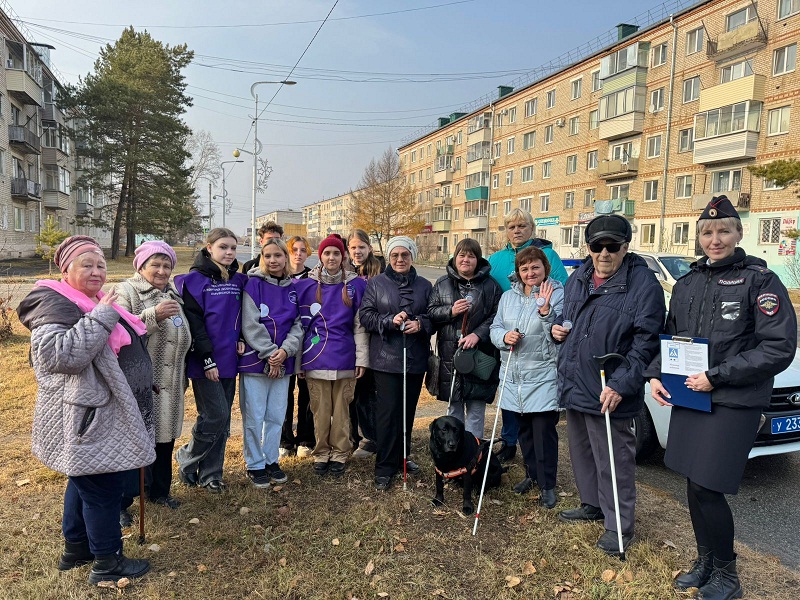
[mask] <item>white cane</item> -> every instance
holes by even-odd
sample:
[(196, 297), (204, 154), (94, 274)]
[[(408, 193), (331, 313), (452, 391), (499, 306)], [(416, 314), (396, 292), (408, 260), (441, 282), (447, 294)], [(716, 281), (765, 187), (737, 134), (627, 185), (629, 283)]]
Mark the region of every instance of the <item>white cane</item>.
[(404, 320), (400, 326), (400, 331), (403, 338), (403, 379), (402, 402), (403, 437), (402, 441), (403, 447), (403, 490), (407, 491), (407, 450), (406, 445), (407, 437), (407, 404), (407, 354), (406, 335), (404, 332), (406, 324)]
[[(501, 412), (500, 405), (502, 398), (514, 348), (514, 346), (510, 346), (508, 360), (502, 382), (496, 408), (496, 412), (491, 437), (487, 451), (491, 452), (498, 422), (499, 416)], [(488, 477), (489, 468), (491, 460), (491, 456), (487, 456), (486, 465), (479, 498), (472, 535), (476, 535), (485, 489)]]
[[(623, 544), (623, 537), (619, 504), (619, 498), (616, 472), (614, 451), (612, 441), (610, 410), (604, 412), (611, 470), (613, 495), (620, 560), (625, 562), (625, 552)], [(614, 359), (618, 359), (629, 365), (628, 359), (621, 355), (613, 353), (594, 357), (600, 368), (601, 384), (601, 394), (606, 386), (605, 372), (604, 365), (607, 360)]]

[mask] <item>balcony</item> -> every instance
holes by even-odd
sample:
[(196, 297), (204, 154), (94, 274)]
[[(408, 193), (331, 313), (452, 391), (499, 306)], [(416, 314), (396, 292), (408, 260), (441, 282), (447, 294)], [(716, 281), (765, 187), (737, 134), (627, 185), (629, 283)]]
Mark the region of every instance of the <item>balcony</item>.
[(41, 184), (25, 178), (11, 178), (11, 195), (13, 198), (25, 200), (40, 200), (42, 193)]
[(447, 144), (437, 148), (437, 154), (436, 152), (437, 157), (448, 156), (452, 156), (454, 153), (454, 144)]
[(56, 210), (69, 210), (70, 200), (70, 195), (57, 190), (45, 190), (43, 196), (43, 204), (45, 208)]
[(707, 164), (740, 159), (755, 158), (757, 152), (759, 133), (752, 131), (741, 131), (735, 133), (694, 141), (694, 156), (693, 160), (695, 164)]
[(703, 112), (749, 100), (763, 102), (765, 95), (766, 76), (756, 74), (700, 90), (699, 112)]
[(466, 200), (470, 201), (477, 200), (487, 200), (489, 196), (489, 186), (477, 186), (479, 187), (465, 188), (465, 194)]
[(94, 206), (92, 204), (85, 202), (77, 202), (76, 209), (76, 216), (81, 217), (93, 217)]
[(441, 220), (434, 220), (432, 223), (432, 231), (437, 232), (449, 232), (451, 228), (451, 219), (443, 219)]
[(434, 172), (433, 177), (434, 184), (444, 184), (452, 182), (453, 178), (454, 169), (448, 167), (442, 170)]
[(53, 102), (47, 102), (41, 110), (41, 119), (45, 121), (52, 121), (65, 126), (65, 121), (63, 113)]
[(26, 127), (18, 125), (9, 125), (8, 129), (9, 139), (9, 143), (16, 149), (24, 154), (41, 154), (41, 146), (40, 137)]
[(623, 215), (627, 217), (633, 217), (635, 214), (635, 200), (626, 199), (623, 203)]
[(707, 47), (707, 55), (709, 59), (720, 62), (737, 55), (751, 52), (765, 46), (767, 42), (767, 36), (758, 18), (755, 18), (750, 22), (731, 31), (720, 34), (716, 39), (708, 42)]
[(612, 118), (600, 121), (598, 135), (599, 139), (612, 140), (642, 133), (645, 114), (644, 110), (625, 113)]
[(620, 159), (600, 162), (598, 165), (598, 177), (605, 180), (627, 178), (634, 177), (638, 174), (639, 158), (630, 158), (624, 161)]
[(733, 206), (740, 210), (749, 211), (751, 198), (750, 193), (734, 190), (730, 191), (723, 191), (706, 194), (696, 194), (692, 196), (692, 210), (702, 212), (714, 196), (726, 195)]
[(485, 214), (481, 216), (472, 216), (464, 218), (464, 228), (466, 229), (475, 230), (486, 229), (488, 222), (488, 218)]
[(452, 206), (452, 195), (442, 195), (434, 198), (434, 206)]
[(6, 68), (6, 85), (9, 94), (23, 104), (28, 105), (33, 105), (41, 107), (43, 104), (43, 92), (42, 88), (36, 80), (25, 70), (12, 68)]

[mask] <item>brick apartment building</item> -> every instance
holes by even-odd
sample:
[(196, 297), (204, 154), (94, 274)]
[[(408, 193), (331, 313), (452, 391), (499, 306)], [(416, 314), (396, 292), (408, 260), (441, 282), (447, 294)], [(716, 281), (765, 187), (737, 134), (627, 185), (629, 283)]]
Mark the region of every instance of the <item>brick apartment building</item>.
[(425, 235), (434, 236), (442, 255), (450, 253), (459, 239), (472, 236), (491, 252), (506, 243), (502, 217), (518, 206), (532, 212), (537, 224), (537, 235), (551, 240), (561, 257), (585, 257), (582, 234), (586, 222), (597, 214), (618, 213), (631, 220), (634, 232), (632, 249), (695, 255), (694, 223), (712, 195), (725, 192), (741, 213), (744, 230), (743, 248), (764, 260), (781, 273), (786, 256), (794, 253), (794, 244), (783, 233), (798, 226), (800, 202), (794, 189), (782, 189), (751, 174), (746, 168), (779, 159), (800, 158), (800, 78), (796, 69), (797, 42), (800, 37), (800, 0), (709, 0), (642, 29), (619, 24), (617, 43), (519, 89), (500, 87), (497, 99), (476, 110), (441, 118), (437, 129), (399, 148), (405, 178), (415, 189), (418, 205), (428, 224)]

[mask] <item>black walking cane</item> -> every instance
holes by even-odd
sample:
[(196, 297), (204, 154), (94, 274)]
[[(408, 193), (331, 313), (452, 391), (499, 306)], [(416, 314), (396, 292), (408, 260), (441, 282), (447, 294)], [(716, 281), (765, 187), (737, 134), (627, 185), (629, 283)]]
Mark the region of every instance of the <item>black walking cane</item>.
[(139, 470), (139, 484), (140, 488), (139, 501), (139, 538), (138, 543), (142, 546), (145, 542), (145, 468), (141, 467)]
[[(620, 560), (625, 562), (625, 553), (623, 543), (623, 535), (621, 529), (621, 522), (617, 481), (614, 453), (611, 436), (610, 410), (605, 410), (605, 418), (606, 428), (611, 469), (614, 506), (615, 511)], [(623, 362), (626, 366), (630, 367), (630, 363), (627, 358), (619, 354), (614, 353), (610, 353), (605, 355), (593, 357), (600, 369), (601, 381), (601, 394), (606, 385), (605, 370), (604, 365), (608, 360), (617, 359)]]

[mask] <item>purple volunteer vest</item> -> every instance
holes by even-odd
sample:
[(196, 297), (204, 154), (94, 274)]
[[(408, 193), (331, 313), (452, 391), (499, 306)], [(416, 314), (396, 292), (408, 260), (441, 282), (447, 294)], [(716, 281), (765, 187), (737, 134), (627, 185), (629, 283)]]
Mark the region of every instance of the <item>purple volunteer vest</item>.
[[(322, 285), (322, 303), (316, 301), (317, 281), (310, 279), (297, 280), (296, 285), (301, 318), (305, 334), (302, 349), (302, 370), (354, 370), (355, 363), (354, 321), (366, 287), (364, 279), (356, 278), (344, 284), (330, 285)], [(342, 285), (347, 285), (347, 292), (352, 301), (352, 307), (347, 307), (342, 300)]]
[[(240, 273), (234, 274), (228, 282), (214, 280), (198, 271), (192, 271), (188, 274), (175, 277), (175, 284), (178, 291), (182, 296), (184, 288), (190, 293), (203, 311), (205, 327), (213, 348), (213, 356), (221, 378), (235, 378), (238, 370), (238, 357), (236, 349), (241, 329), (241, 305), (242, 291), (247, 280), (246, 276)], [(194, 379), (203, 379), (205, 374), (201, 360), (190, 351), (187, 360), (187, 377)]]
[[(280, 347), (285, 340), (298, 315), (297, 293), (293, 281), (287, 286), (276, 285), (258, 277), (250, 277), (244, 289), (250, 296), (262, 313), (259, 322), (266, 328), (274, 343)], [(258, 353), (245, 343), (245, 353), (239, 359), (239, 372), (264, 374), (267, 361), (258, 358)], [(284, 361), (287, 375), (293, 374), (295, 357), (291, 356)]]

